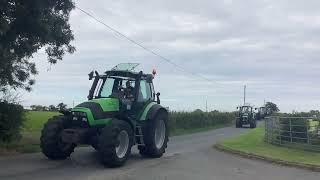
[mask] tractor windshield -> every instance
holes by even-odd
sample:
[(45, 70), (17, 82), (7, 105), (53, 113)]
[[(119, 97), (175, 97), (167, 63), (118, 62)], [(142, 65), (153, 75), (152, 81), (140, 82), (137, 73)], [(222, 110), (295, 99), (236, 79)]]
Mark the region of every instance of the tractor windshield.
[(245, 106), (241, 108), (241, 111), (244, 112), (250, 112), (251, 111), (251, 107)]
[(93, 97), (98, 98), (112, 97), (110, 96), (122, 98), (123, 97), (128, 98), (132, 98), (134, 93), (133, 93), (135, 85), (135, 80), (133, 79), (127, 79), (120, 77), (110, 77), (106, 78), (101, 78), (98, 83), (96, 89), (95, 96)]
[(133, 102), (136, 100), (137, 102), (141, 103), (149, 101), (153, 101), (155, 100), (155, 96), (154, 89), (152, 83), (145, 79), (139, 80), (139, 87), (135, 87), (138, 85), (137, 82), (136, 78), (119, 76), (103, 76), (95, 79), (89, 92), (89, 94), (88, 98), (90, 99), (96, 98), (109, 98), (109, 97), (122, 99), (127, 100)]

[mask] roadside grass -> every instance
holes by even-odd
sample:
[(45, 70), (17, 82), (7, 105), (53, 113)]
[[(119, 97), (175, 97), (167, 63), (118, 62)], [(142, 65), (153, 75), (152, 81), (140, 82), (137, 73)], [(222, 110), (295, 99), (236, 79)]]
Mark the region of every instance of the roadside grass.
[(242, 153), (255, 155), (260, 157), (264, 157), (268, 159), (279, 160), (285, 162), (289, 162), (286, 164), (294, 163), (298, 164), (313, 165), (320, 166), (320, 153), (316, 152), (305, 151), (303, 150), (283, 147), (272, 145), (268, 143), (264, 142), (264, 127), (260, 127), (249, 131), (248, 133), (237, 136), (218, 143), (217, 145), (224, 149)]

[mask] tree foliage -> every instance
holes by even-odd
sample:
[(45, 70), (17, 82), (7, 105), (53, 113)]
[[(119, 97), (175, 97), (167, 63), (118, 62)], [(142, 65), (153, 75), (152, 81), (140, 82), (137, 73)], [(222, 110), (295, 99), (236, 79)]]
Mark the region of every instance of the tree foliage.
[(271, 102), (266, 102), (265, 108), (266, 106), (267, 114), (269, 115), (273, 113), (278, 112), (280, 111), (278, 107), (275, 103)]
[(40, 49), (44, 48), (48, 58), (49, 63), (54, 64), (59, 60), (61, 60), (66, 53), (72, 53), (76, 50), (70, 43), (74, 38), (68, 21), (70, 12), (74, 7), (72, 0), (0, 0), (0, 10), (1, 14), (0, 19), (0, 91), (4, 92), (10, 87), (15, 89), (19, 88), (23, 88), (29, 91), (35, 82), (30, 76), (38, 73), (34, 62), (30, 62), (30, 57)]
[(67, 105), (63, 103), (59, 103), (57, 106), (53, 105), (46, 106), (44, 105), (31, 105), (30, 107), (32, 111), (51, 111), (55, 112), (60, 110), (64, 111), (62, 110), (67, 110)]
[(67, 110), (67, 105), (63, 103), (59, 103), (57, 106), (57, 107), (59, 111), (63, 111)]
[(19, 140), (21, 137), (21, 135), (20, 131), (22, 127), (25, 120), (24, 111), (23, 107), (21, 105), (5, 102), (0, 102), (0, 143), (7, 143), (13, 141)]
[(169, 127), (171, 132), (180, 129), (192, 129), (201, 128), (212, 127), (218, 125), (230, 124), (231, 123), (236, 119), (235, 113), (231, 112), (220, 112), (218, 111), (204, 112), (198, 109), (192, 112), (181, 112), (171, 111), (169, 114)]

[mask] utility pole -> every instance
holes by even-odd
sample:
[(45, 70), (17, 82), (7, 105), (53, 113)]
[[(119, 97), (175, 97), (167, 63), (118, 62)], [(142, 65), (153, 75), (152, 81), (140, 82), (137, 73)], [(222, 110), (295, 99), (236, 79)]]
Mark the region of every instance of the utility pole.
[(207, 101), (206, 99), (206, 114), (208, 112), (208, 108)]
[(244, 107), (246, 104), (246, 85), (244, 85)]

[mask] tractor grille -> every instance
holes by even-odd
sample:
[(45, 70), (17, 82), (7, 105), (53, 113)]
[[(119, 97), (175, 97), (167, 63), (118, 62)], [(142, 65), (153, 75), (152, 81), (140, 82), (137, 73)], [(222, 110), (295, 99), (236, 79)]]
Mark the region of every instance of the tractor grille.
[(88, 121), (86, 113), (82, 112), (72, 112), (72, 122), (71, 120), (72, 127), (78, 127), (85, 128), (89, 127)]

